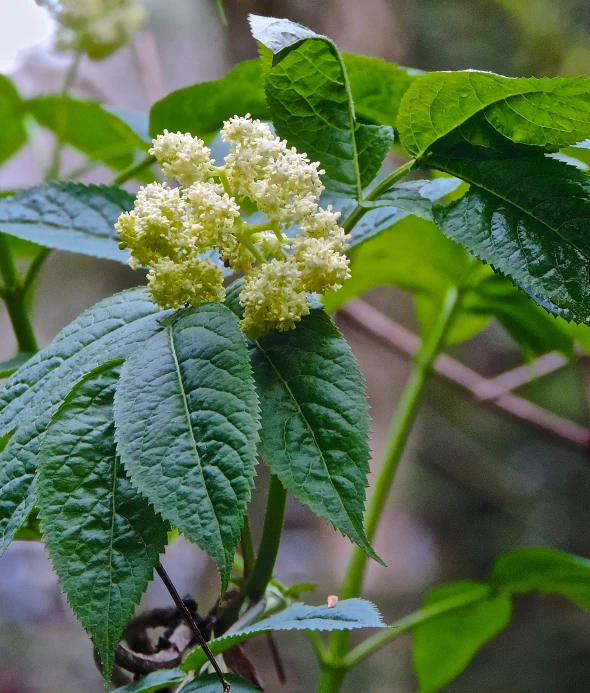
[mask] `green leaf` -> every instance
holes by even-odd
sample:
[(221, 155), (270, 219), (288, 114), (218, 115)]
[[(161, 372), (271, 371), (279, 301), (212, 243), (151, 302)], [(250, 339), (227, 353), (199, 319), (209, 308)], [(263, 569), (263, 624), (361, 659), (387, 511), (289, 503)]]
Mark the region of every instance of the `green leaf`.
[(448, 206), (434, 208), (435, 219), (446, 235), (465, 246), (475, 255), (506, 275), (527, 292), (553, 304), (555, 312), (565, 318), (581, 322), (590, 318), (590, 283), (588, 279), (588, 264), (590, 257), (590, 179), (579, 170), (548, 157), (530, 157), (478, 160), (480, 148), (472, 148), (470, 158), (458, 159), (433, 157), (430, 161), (433, 166), (465, 180), (472, 185), (464, 197)]
[(147, 152), (148, 145), (129, 125), (96, 102), (79, 100), (68, 97), (49, 95), (26, 100), (23, 107), (43, 126), (49, 129), (66, 143), (77, 149), (90, 158), (99, 161), (116, 170), (122, 170), (132, 165), (137, 151)]
[(157, 310), (148, 298), (145, 289), (132, 289), (102, 301), (84, 313), (60, 333), (51, 344), (33, 357), (10, 378), (0, 392), (0, 436), (19, 427), (0, 455), (0, 555), (4, 552), (17, 530), (26, 518), (34, 504), (33, 477), (35, 473), (40, 442), (53, 414), (75, 384), (87, 372), (107, 361), (126, 357), (141, 343), (147, 340), (162, 328), (161, 323), (170, 313)]
[[(208, 674), (197, 678), (187, 684), (182, 690), (186, 693), (219, 693), (220, 687), (220, 682), (219, 677), (215, 674)], [(224, 676), (230, 684), (232, 693), (259, 693), (259, 689), (244, 679), (232, 674), (228, 674)]]
[(116, 689), (111, 693), (151, 693), (173, 685), (182, 683), (185, 677), (184, 672), (179, 669), (170, 669), (168, 670), (157, 670), (138, 680)]
[[(349, 630), (361, 628), (381, 628), (385, 627), (380, 614), (373, 604), (363, 599), (347, 599), (339, 602), (336, 607), (320, 606), (311, 606), (300, 603), (291, 605), (284, 610), (239, 631), (213, 639), (208, 644), (213, 655), (217, 656), (226, 650), (258, 634), (270, 631), (297, 630), (331, 631), (338, 630)], [(182, 666), (183, 671), (199, 671), (208, 660), (200, 647), (188, 654)]]
[(0, 75), (0, 126), (1, 130), (0, 143), (0, 163), (8, 159), (14, 154), (25, 144), (27, 137), (23, 116), (23, 103), (18, 92), (10, 80), (5, 75)]
[(3, 362), (0, 362), (0, 378), (7, 378), (15, 372), (31, 358), (35, 355), (31, 353), (21, 353), (13, 358)]
[(107, 363), (92, 371), (75, 386), (54, 415), (43, 437), (36, 481), (37, 501), (44, 542), (71, 608), (92, 639), (101, 658), (105, 681), (111, 681), (116, 647), (153, 573), (166, 544), (168, 525), (156, 515), (146, 501), (130, 484), (117, 457), (114, 435), (113, 401), (121, 361)]
[(54, 405), (59, 405), (74, 385), (83, 375), (104, 362), (118, 358), (126, 358), (138, 345), (163, 328), (161, 324), (172, 312), (159, 310), (150, 299), (145, 288), (136, 288), (125, 291), (103, 300), (87, 310), (61, 331), (47, 347), (39, 352), (7, 380), (0, 392), (0, 436), (25, 420), (34, 418), (38, 414), (37, 409), (43, 410)]
[(17, 531), (26, 520), (34, 505), (35, 501), (33, 486), (33, 480), (36, 468), (36, 462), (39, 451), (39, 438), (45, 427), (40, 431), (32, 422), (27, 422), (16, 431), (8, 441), (0, 454), (0, 556), (4, 553)]
[(133, 208), (133, 196), (117, 186), (100, 186), (75, 183), (49, 183), (23, 190), (10, 197), (0, 199), (0, 230), (5, 233), (47, 247), (114, 260), (124, 263), (128, 261), (129, 253), (118, 248), (120, 240), (113, 226), (120, 214)]
[[(250, 356), (260, 400), (263, 425), (259, 453), (264, 462), (294, 497), (353, 541), (373, 558), (380, 561), (371, 547), (364, 531), (363, 518), (369, 456), (368, 437), (369, 433), (368, 412), (364, 382), (349, 346), (321, 306), (315, 304), (293, 331), (268, 331), (251, 345)], [(234, 282), (228, 291), (227, 304), (239, 315), (241, 311), (238, 300), (241, 282)]]
[(265, 72), (265, 93), (277, 134), (301, 152), (306, 152), (311, 161), (319, 161), (325, 172), (323, 179), (327, 189), (340, 195), (361, 199), (363, 190), (374, 178), (393, 142), (393, 132), (390, 127), (360, 124), (356, 121), (350, 86), (342, 57), (332, 41), (288, 20), (250, 15), (250, 22), (253, 35), (263, 46), (262, 55)]
[(166, 129), (173, 132), (189, 132), (194, 136), (209, 139), (223, 126), (223, 121), (235, 115), (245, 116), (248, 112), (255, 118), (268, 119), (270, 114), (264, 93), (260, 60), (253, 60), (238, 64), (220, 80), (196, 84), (173, 92), (154, 104), (150, 113), (150, 134), (155, 137)]
[[(351, 263), (351, 277), (338, 292), (327, 294), (322, 298), (327, 311), (333, 312), (351, 300), (361, 296), (377, 286), (389, 285), (413, 292), (416, 311), (423, 335), (427, 334), (440, 311), (444, 297), (450, 287), (462, 285), (472, 270), (473, 260), (465, 250), (445, 237), (434, 224), (401, 211), (390, 217), (395, 223), (384, 230), (379, 229), (379, 235), (366, 237), (349, 251)], [(479, 310), (470, 311), (463, 309), (456, 316), (446, 338), (448, 344), (459, 342), (471, 337), (485, 328), (490, 319), (490, 314)], [(378, 212), (383, 215), (387, 210), (383, 209)]]
[(545, 594), (561, 594), (586, 610), (590, 610), (590, 560), (548, 548), (528, 548), (514, 550), (500, 556), (493, 567), (490, 577), (490, 584), (497, 589), (517, 593), (539, 592)]
[(414, 631), (413, 659), (418, 680), (420, 693), (433, 693), (449, 682), (464, 670), (478, 650), (497, 635), (509, 623), (511, 615), (511, 599), (507, 596), (489, 596), (489, 587), (480, 583), (469, 581), (462, 581), (437, 587), (427, 595), (422, 605), (423, 608), (465, 595), (481, 596), (481, 600), (446, 612), (417, 626)]
[(431, 72), (416, 79), (403, 96), (398, 113), (398, 128), (402, 144), (408, 153), (418, 158), (427, 153), (435, 143), (479, 114), (501, 134), (516, 143), (541, 146), (554, 149), (576, 143), (590, 136), (590, 80), (579, 78), (509, 78), (486, 72), (464, 71), (460, 72)]
[[(260, 59), (241, 62), (219, 80), (200, 83), (174, 91), (153, 105), (150, 114), (150, 133), (153, 138), (165, 130), (187, 132), (208, 140), (223, 126), (223, 122), (234, 115), (245, 116), (248, 112), (255, 118), (269, 120), (271, 116), (264, 92), (262, 66)], [(408, 70), (375, 58), (342, 53), (357, 114), (361, 118), (378, 124), (394, 126), (401, 97), (415, 78)], [(142, 131), (135, 125), (136, 132)], [(128, 119), (121, 116), (128, 124)]]
[(417, 73), (408, 70), (393, 63), (385, 62), (377, 58), (347, 53), (342, 53), (347, 73), (357, 118), (377, 124), (390, 126), (395, 128), (398, 110), (404, 94), (417, 77)]
[(223, 305), (211, 303), (182, 313), (161, 332), (143, 345), (124, 365), (115, 400), (118, 451), (133, 483), (152, 503), (158, 512), (190, 540), (196, 543), (211, 556), (218, 565), (222, 581), (222, 595), (226, 589), (255, 474), (259, 419), (258, 405), (245, 339), (232, 312)]
[(335, 607), (330, 607), (326, 605), (316, 606), (311, 606), (300, 603), (291, 605), (284, 610), (245, 629), (241, 632), (260, 632), (260, 630), (318, 630), (322, 631), (347, 630), (361, 628), (381, 628), (385, 625), (377, 608), (369, 601), (355, 598), (339, 601)]

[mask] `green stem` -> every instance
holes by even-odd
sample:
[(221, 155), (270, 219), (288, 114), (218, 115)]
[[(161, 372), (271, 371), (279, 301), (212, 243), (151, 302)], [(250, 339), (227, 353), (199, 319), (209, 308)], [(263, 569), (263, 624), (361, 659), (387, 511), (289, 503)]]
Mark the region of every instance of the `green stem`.
[(157, 159), (153, 156), (149, 155), (139, 162), (126, 169), (117, 175), (112, 181), (112, 185), (121, 185), (136, 176), (136, 174), (142, 171), (153, 164)]
[(486, 593), (478, 592), (459, 595), (418, 610), (400, 619), (388, 628), (367, 639), (352, 650), (343, 658), (342, 663), (345, 669), (352, 668), (381, 648), (410, 630), (448, 612), (456, 610), (468, 605), (487, 600), (492, 592), (491, 587)]
[(244, 524), (241, 535), (242, 552), (243, 556), (244, 569), (243, 573), (245, 579), (248, 579), (251, 574), (254, 565), (255, 559), (249, 519), (247, 514), (244, 519)]
[(246, 238), (242, 238), (241, 242), (249, 251), (257, 261), (261, 264), (263, 264), (267, 262), (266, 258), (262, 254), (259, 250), (250, 240)]
[(373, 201), (379, 198), (380, 195), (388, 190), (396, 183), (407, 175), (410, 171), (415, 162), (415, 159), (411, 159), (401, 166), (384, 179), (372, 189), (365, 199), (367, 201)]
[(19, 353), (23, 352), (34, 353), (38, 351), (38, 346), (26, 305), (26, 294), (19, 278), (6, 236), (0, 233), (0, 276), (3, 282), (2, 297), (6, 305), (18, 345)]
[[(393, 186), (397, 182), (406, 176), (415, 162), (412, 158), (393, 172), (379, 183), (365, 198), (362, 202), (368, 202), (376, 200), (381, 194)], [(360, 220), (371, 208), (363, 205), (359, 203), (345, 220), (341, 226), (347, 234), (351, 232), (354, 227)]]
[(61, 156), (64, 143), (67, 120), (67, 105), (66, 100), (75, 81), (83, 56), (82, 51), (75, 54), (67, 72), (61, 94), (62, 99), (57, 108), (56, 137), (51, 163), (46, 175), (46, 180), (52, 180), (59, 179), (61, 166)]
[(41, 269), (45, 261), (49, 256), (51, 252), (51, 248), (42, 248), (31, 261), (22, 282), (23, 293), (28, 300), (29, 294), (33, 287)]
[(246, 594), (254, 602), (260, 600), (264, 595), (268, 584), (271, 579), (279, 547), (282, 531), (287, 497), (287, 493), (276, 475), (271, 475), (269, 484), (267, 504), (261, 542), (254, 568), (246, 586)]
[[(278, 222), (274, 221), (269, 221), (257, 224), (252, 224), (245, 222), (242, 223), (241, 233), (245, 236), (249, 237), (256, 233), (267, 231), (272, 231), (280, 234)], [(282, 238), (279, 234), (278, 239), (282, 241)]]
[(226, 172), (225, 167), (220, 167), (216, 170), (216, 174), (219, 177), (225, 192), (231, 197), (234, 197), (234, 192), (231, 186)]
[[(386, 448), (376, 483), (367, 508), (366, 521), (366, 532), (369, 542), (373, 540), (381, 516), (386, 504), (401, 457), (409, 436), (426, 383), (436, 357), (444, 346), (446, 336), (459, 304), (460, 296), (458, 289), (454, 287), (447, 292), (438, 321), (415, 355), (411, 376), (404, 390), (389, 432)], [(325, 659), (320, 687), (320, 693), (337, 693), (340, 689), (344, 679), (346, 668), (343, 664), (349, 638), (348, 631), (337, 631), (331, 636), (329, 653)], [(360, 595), (368, 558), (365, 552), (355, 545), (340, 594), (341, 599), (355, 598)]]

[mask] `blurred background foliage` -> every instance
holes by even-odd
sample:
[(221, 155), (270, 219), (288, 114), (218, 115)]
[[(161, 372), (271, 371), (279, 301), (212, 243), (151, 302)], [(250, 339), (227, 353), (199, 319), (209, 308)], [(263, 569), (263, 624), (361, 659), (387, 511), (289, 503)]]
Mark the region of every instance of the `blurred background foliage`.
[[(497, 553), (519, 546), (546, 545), (590, 557), (590, 456), (474, 404), (454, 387), (432, 380), (375, 546), (389, 567), (371, 566), (365, 592), (390, 622), (417, 607), (428, 587), (448, 580), (483, 578)], [(109, 106), (144, 111), (164, 93), (195, 82), (219, 78), (236, 62), (257, 55), (246, 21), (248, 12), (286, 17), (332, 37), (342, 50), (367, 54), (425, 70), (483, 69), (510, 75), (590, 75), (590, 3), (586, 0), (225, 0), (228, 28), (222, 27), (214, 0), (146, 0), (151, 32), (103, 62), (83, 64), (73, 93), (98, 100)], [(16, 543), (0, 562), (0, 693), (98, 693), (102, 688), (88, 641), (70, 613), (41, 548), (36, 544)], [(445, 689), (452, 693), (590, 693), (590, 620), (580, 609), (559, 598), (521, 597), (512, 624), (478, 654), (465, 672)], [(136, 283), (137, 277), (123, 266), (55, 252), (41, 273), (34, 321), (43, 345), (82, 310), (104, 296)], [(351, 546), (294, 502), (289, 506), (285, 536), (278, 562), (278, 575), (287, 583), (316, 580), (318, 602), (337, 589)], [(374, 461), (378, 461), (386, 431), (408, 372), (408, 363), (341, 318), (339, 322), (351, 344), (366, 378), (372, 408)], [(588, 424), (590, 365), (582, 359), (524, 387), (519, 393), (572, 420)], [(410, 635), (403, 637), (354, 671), (344, 690), (407, 693), (417, 690), (412, 672)], [(489, 377), (521, 362), (520, 350), (495, 321), (478, 336), (451, 349), (454, 356)], [(25, 96), (60, 90), (69, 61), (46, 46), (27, 47), (8, 71)], [(178, 541), (169, 549), (166, 564), (182, 592), (192, 592), (206, 610), (212, 605), (217, 582), (213, 568), (195, 548)], [(0, 189), (10, 189), (39, 181), (39, 167), (49, 156), (51, 142), (39, 132), (31, 132), (31, 144), (0, 169)], [(316, 679), (307, 642), (299, 635), (285, 635), (279, 639), (288, 674), (286, 693), (312, 689)], [(19, 7), (1, 0), (2, 22), (14, 45), (26, 46), (27, 26), (42, 21), (33, 0), (19, 0)], [(390, 287), (372, 290), (366, 298), (381, 311), (417, 331), (411, 296)], [(263, 640), (251, 649), (269, 691), (280, 689)], [(0, 313), (0, 359), (11, 356), (14, 344), (6, 314)], [(144, 601), (144, 607), (168, 603), (164, 589), (154, 583)], [(83, 180), (107, 181), (110, 173), (94, 168)], [(263, 500), (254, 498), (251, 514), (261, 516)], [(78, 155), (68, 151), (70, 169), (80, 164)]]

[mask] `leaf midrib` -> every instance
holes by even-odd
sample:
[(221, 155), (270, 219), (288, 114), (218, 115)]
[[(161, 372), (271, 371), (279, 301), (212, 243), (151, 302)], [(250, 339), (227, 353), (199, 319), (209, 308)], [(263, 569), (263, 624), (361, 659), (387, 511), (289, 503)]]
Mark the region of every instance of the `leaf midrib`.
[[(325, 44), (336, 59), (339, 65), (343, 84), (347, 99), (347, 107), (349, 127), (348, 130), (351, 136), (352, 142), (353, 156), (352, 161), (354, 168), (356, 183), (357, 199), (361, 199), (363, 190), (358, 155), (358, 148), (356, 138), (357, 123), (355, 115), (352, 93), (344, 62), (342, 56), (333, 42), (329, 39), (318, 35), (317, 38), (309, 37), (303, 40), (299, 45), (294, 48), (295, 51), (306, 42), (318, 40)], [(308, 62), (311, 62), (308, 56), (302, 51), (300, 54), (302, 58)], [(322, 76), (329, 80), (330, 76), (321, 71)], [(312, 106), (314, 113), (319, 116), (315, 109)], [(309, 100), (302, 96), (308, 104)], [(341, 180), (336, 182), (343, 183)]]
[(205, 480), (201, 458), (199, 454), (197, 444), (194, 435), (189, 408), (181, 372), (175, 344), (173, 326), (169, 326), (168, 329), (170, 348), (178, 381), (182, 403), (186, 417), (188, 431), (201, 476), (206, 495), (210, 505), (211, 511), (216, 520), (215, 528), (219, 539), (219, 544), (221, 551), (219, 558), (223, 560), (223, 568), (222, 575), (226, 568), (226, 562), (225, 549), (221, 533), (220, 523), (213, 503), (210, 496), (208, 487)]
[[(258, 340), (255, 343), (277, 376), (284, 386), (295, 405), (310, 434), (317, 449), (321, 460), (324, 466), (328, 480), (346, 516), (349, 520), (354, 531), (358, 534), (354, 520), (348, 512), (342, 500), (340, 495), (335, 487), (327, 464), (321, 448), (318, 442), (314, 431), (306, 416), (304, 414), (288, 383), (276, 367), (272, 359), (268, 354), (266, 350), (261, 346)], [(362, 535), (358, 538), (362, 540)]]

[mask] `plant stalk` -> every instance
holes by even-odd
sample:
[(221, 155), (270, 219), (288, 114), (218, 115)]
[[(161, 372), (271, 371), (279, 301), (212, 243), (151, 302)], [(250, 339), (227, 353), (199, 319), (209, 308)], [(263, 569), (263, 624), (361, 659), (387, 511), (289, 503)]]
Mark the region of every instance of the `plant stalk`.
[(17, 342), (19, 353), (34, 353), (39, 350), (26, 304), (26, 292), (18, 275), (6, 236), (0, 233), (0, 273), (3, 283), (2, 299), (4, 300)]
[[(422, 394), (436, 358), (444, 346), (447, 333), (456, 313), (460, 300), (460, 293), (456, 287), (452, 287), (447, 293), (437, 322), (415, 356), (410, 378), (404, 390), (389, 432), (386, 448), (372, 495), (368, 504), (365, 523), (367, 538), (372, 542), (389, 495), (401, 458), (415, 419)], [(323, 670), (319, 689), (320, 693), (338, 693), (342, 685), (346, 672), (345, 657), (350, 634), (346, 631), (335, 631), (330, 640), (329, 653), (325, 656), (322, 666)], [(343, 599), (355, 598), (360, 595), (368, 558), (364, 551), (355, 545), (339, 596)]]
[(244, 520), (244, 525), (241, 534), (241, 538), (243, 561), (244, 566), (243, 575), (246, 580), (250, 577), (254, 565), (255, 559), (252, 537), (248, 515), (245, 515)]
[[(381, 194), (390, 188), (409, 173), (416, 160), (411, 159), (382, 180), (374, 189), (369, 192), (362, 202), (368, 202), (376, 200)], [(359, 203), (344, 221), (342, 227), (347, 234), (351, 232), (354, 227), (360, 220), (371, 208), (363, 205)]]
[(255, 602), (260, 600), (264, 595), (268, 584), (271, 580), (280, 542), (286, 505), (287, 493), (276, 475), (271, 475), (269, 484), (267, 504), (262, 536), (255, 565), (246, 586), (246, 594), (249, 599)]

